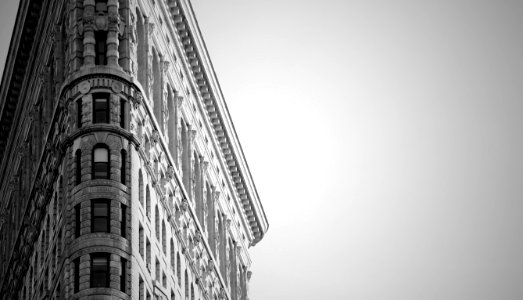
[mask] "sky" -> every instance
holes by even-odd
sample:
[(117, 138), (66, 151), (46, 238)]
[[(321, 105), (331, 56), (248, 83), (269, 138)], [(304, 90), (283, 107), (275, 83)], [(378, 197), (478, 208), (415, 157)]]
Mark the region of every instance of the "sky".
[[(522, 300), (523, 296), (523, 37), (523, 1), (495, 0), (365, 0), (269, 0), (263, 1), (217, 0), (192, 0), (196, 15), (270, 225), (264, 239), (250, 250), (253, 261), (250, 300), (289, 300), (343, 299), (358, 300)], [(10, 0), (0, 3), (0, 39), (9, 40), (16, 7)], [(8, 43), (2, 43), (0, 59), (3, 63)]]

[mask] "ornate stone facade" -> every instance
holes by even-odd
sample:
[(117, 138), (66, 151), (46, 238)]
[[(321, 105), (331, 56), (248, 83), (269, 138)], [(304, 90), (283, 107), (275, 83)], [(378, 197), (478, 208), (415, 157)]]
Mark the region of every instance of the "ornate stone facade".
[(21, 0), (0, 92), (0, 293), (4, 299), (218, 299), (246, 300), (251, 262), (248, 249), (262, 239), (268, 228), (268, 223), (211, 65), (189, 0)]

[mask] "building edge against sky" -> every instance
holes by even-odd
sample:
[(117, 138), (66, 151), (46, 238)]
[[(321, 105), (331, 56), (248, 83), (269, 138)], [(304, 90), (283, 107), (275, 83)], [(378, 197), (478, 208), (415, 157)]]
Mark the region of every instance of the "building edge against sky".
[(96, 297), (113, 299), (247, 299), (251, 262), (248, 249), (262, 239), (268, 228), (268, 223), (190, 4), (189, 0), (21, 0), (2, 80), (0, 95), (0, 294), (6, 299), (78, 299)]

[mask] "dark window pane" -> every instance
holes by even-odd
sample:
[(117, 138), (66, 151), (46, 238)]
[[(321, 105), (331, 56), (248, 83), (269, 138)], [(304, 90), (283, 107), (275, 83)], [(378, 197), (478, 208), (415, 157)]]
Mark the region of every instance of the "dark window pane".
[(108, 164), (103, 162), (99, 163), (94, 163), (94, 178), (108, 178)]
[(94, 101), (94, 111), (93, 122), (96, 123), (108, 123), (109, 121), (109, 94), (103, 93), (97, 93), (93, 95)]
[(100, 287), (109, 287), (109, 258), (108, 254), (92, 254), (91, 257), (91, 288)]
[(96, 200), (98, 201), (93, 201), (91, 209), (92, 209), (91, 216), (92, 228), (92, 232), (109, 232), (109, 222), (110, 218), (109, 203), (107, 200)]

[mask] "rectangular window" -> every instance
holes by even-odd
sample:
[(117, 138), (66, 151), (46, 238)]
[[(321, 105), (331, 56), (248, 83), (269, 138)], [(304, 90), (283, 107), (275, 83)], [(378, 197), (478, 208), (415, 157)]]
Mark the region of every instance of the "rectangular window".
[(75, 258), (73, 262), (74, 262), (74, 291), (76, 294), (79, 290), (79, 272), (80, 262), (80, 258)]
[(126, 291), (126, 277), (127, 269), (126, 271), (127, 260), (123, 258), (121, 258), (121, 265), (120, 284), (120, 290), (125, 293)]
[(77, 128), (81, 128), (82, 126), (82, 99), (78, 99), (80, 100), (77, 100)]
[(121, 220), (121, 236), (125, 238), (126, 238), (126, 234), (127, 222), (126, 223), (127, 215), (127, 206), (123, 204), (121, 206), (121, 215), (122, 213)]
[(139, 227), (139, 252), (143, 260), (144, 256), (144, 247), (145, 249), (144, 240), (144, 231), (142, 226), (140, 222)]
[(109, 149), (102, 146), (97, 146), (93, 151), (93, 172), (92, 179), (110, 179), (110, 175), (109, 154)]
[(145, 299), (145, 295), (144, 282), (141, 276), (139, 276), (139, 300), (143, 300)]
[(125, 150), (121, 150), (121, 166), (120, 171), (121, 179), (121, 183), (125, 185), (126, 183), (126, 158), (127, 154)]
[(107, 31), (99, 30), (95, 32), (95, 65), (106, 65), (107, 63)]
[(93, 123), (109, 123), (109, 94), (107, 93), (93, 93), (94, 112), (93, 119)]
[(126, 119), (125, 116), (126, 107), (126, 103), (124, 99), (120, 99), (120, 126), (121, 128), (125, 128)]
[(109, 273), (109, 253), (92, 253), (91, 256), (91, 275), (90, 286), (91, 288), (104, 287), (109, 287), (110, 274)]
[(80, 219), (80, 204), (78, 204), (74, 207), (75, 209), (75, 236), (77, 239), (80, 235), (80, 228), (81, 224)]
[(99, 199), (95, 200), (92, 200), (91, 213), (91, 232), (110, 232), (110, 201), (106, 199)]

